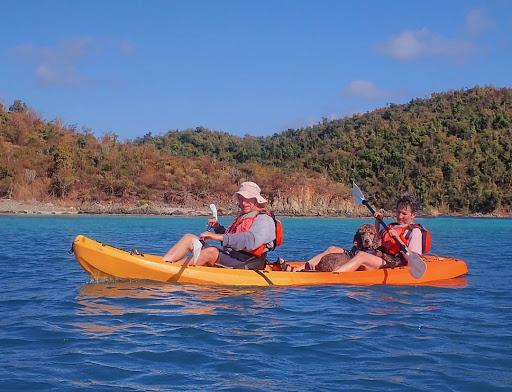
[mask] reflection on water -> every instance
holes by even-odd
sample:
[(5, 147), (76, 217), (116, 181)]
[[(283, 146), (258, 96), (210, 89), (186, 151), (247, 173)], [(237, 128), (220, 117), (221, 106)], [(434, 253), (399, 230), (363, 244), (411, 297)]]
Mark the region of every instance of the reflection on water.
[(154, 282), (130, 281), (107, 281), (109, 282), (90, 283), (84, 284), (81, 288), (77, 297), (77, 301), (86, 300), (92, 300), (104, 298), (133, 298), (146, 299), (155, 298), (164, 293), (171, 293), (175, 290), (174, 286), (170, 285), (159, 284)]
[[(147, 326), (126, 322), (133, 315), (137, 318), (166, 314), (177, 317), (181, 315), (204, 316), (212, 316), (228, 312), (242, 316), (256, 317), (267, 309), (283, 307), (282, 299), (291, 291), (299, 297), (308, 289), (303, 287), (293, 288), (259, 288), (206, 286), (174, 284), (146, 281), (110, 281), (106, 282), (84, 284), (77, 295), (76, 300), (79, 306), (75, 312), (81, 320), (73, 325), (82, 331), (95, 336), (114, 334), (120, 331), (137, 328), (147, 329)], [(379, 316), (416, 312), (420, 313), (440, 311), (440, 307), (435, 304), (428, 303), (418, 304), (414, 296), (419, 287), (412, 286), (396, 287), (392, 289), (393, 294), (370, 287), (349, 287), (343, 289), (343, 296), (366, 308), (367, 314)], [(427, 285), (448, 288), (465, 288), (467, 284), (467, 277), (431, 283)], [(303, 301), (285, 304), (291, 311), (303, 311)], [(279, 325), (280, 321), (270, 317), (267, 323)], [(422, 298), (429, 303), (429, 293), (424, 292)], [(311, 293), (304, 293), (308, 297)]]
[(85, 332), (88, 332), (88, 334), (93, 335), (100, 336), (113, 334), (122, 331), (127, 330), (134, 327), (140, 327), (140, 324), (133, 323), (129, 323), (117, 326), (107, 325), (99, 325), (91, 323), (73, 323), (70, 324)]
[(438, 287), (451, 288), (459, 289), (462, 288), (467, 288), (468, 286), (467, 275), (459, 277), (446, 280), (445, 280), (430, 282), (424, 285), (427, 286)]
[(214, 302), (226, 297), (250, 295), (263, 291), (258, 289), (236, 288), (230, 288), (210, 286), (179, 285), (148, 281), (111, 281), (104, 283), (89, 283), (82, 286), (77, 297), (77, 301), (110, 298), (139, 299), (157, 299), (165, 301), (169, 301), (168, 304), (174, 304), (179, 303), (184, 295), (191, 296), (198, 300), (205, 301)]
[[(77, 316), (86, 317), (87, 321), (72, 324), (85, 332), (95, 335), (104, 335), (136, 327), (140, 328), (145, 326), (133, 323), (119, 324), (112, 326), (112, 320), (107, 320), (100, 316), (124, 316), (136, 314), (147, 316), (165, 313), (180, 315), (214, 315), (221, 311), (231, 310), (247, 314), (251, 314), (273, 305), (266, 290), (261, 288), (239, 288), (198, 286), (190, 285), (174, 285), (156, 282), (142, 281), (110, 281), (106, 282), (84, 284), (77, 295), (76, 300), (79, 307), (75, 312)], [(248, 298), (252, 301), (251, 306), (236, 305), (236, 301), (226, 301), (226, 299), (234, 297)], [(125, 318), (121, 317), (116, 319), (116, 323)], [(93, 322), (89, 319), (93, 316)]]
[[(467, 276), (455, 278), (454, 279), (431, 282), (427, 284), (415, 286), (394, 286), (393, 289), (394, 294), (384, 293), (377, 290), (373, 287), (354, 287), (346, 291), (346, 296), (357, 303), (369, 305), (367, 310), (368, 314), (380, 316), (384, 316), (396, 314), (409, 314), (412, 312), (416, 312), (420, 313), (440, 311), (442, 307), (437, 304), (430, 304), (411, 306), (417, 302), (415, 295), (419, 287), (425, 286), (452, 289), (457, 289), (466, 288), (468, 285)], [(426, 301), (435, 300), (436, 295), (427, 293), (422, 293), (422, 298)]]

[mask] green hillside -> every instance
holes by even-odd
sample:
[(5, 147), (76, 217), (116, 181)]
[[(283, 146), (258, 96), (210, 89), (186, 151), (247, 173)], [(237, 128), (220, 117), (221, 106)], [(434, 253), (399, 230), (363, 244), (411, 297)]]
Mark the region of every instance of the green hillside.
[(416, 99), (404, 105), (393, 105), (367, 113), (332, 121), (324, 121), (312, 127), (288, 131), (268, 137), (238, 137), (202, 128), (180, 131), (172, 131), (159, 137), (146, 136), (135, 141), (140, 144), (150, 144), (176, 155), (189, 157), (208, 156), (216, 160), (234, 163), (253, 162), (298, 170), (313, 170), (335, 181), (348, 184), (355, 178), (376, 199), (385, 201), (389, 208), (397, 191), (411, 190), (420, 196), (425, 206), (448, 211), (477, 212), (488, 213), (500, 208), (510, 209), (512, 201), (512, 88), (476, 88), (433, 94), (429, 99)]
[(443, 212), (486, 213), (512, 210), (512, 88), (476, 88), (433, 94), (429, 99), (416, 99), (404, 105), (392, 105), (367, 113), (330, 121), (325, 120), (315, 126), (287, 131), (267, 137), (239, 137), (202, 128), (168, 132), (161, 136), (146, 135), (131, 141), (120, 142), (114, 133), (98, 138), (89, 130), (77, 130), (55, 121), (45, 121), (28, 109), (23, 102), (17, 101), (7, 109), (0, 105), (0, 196), (28, 200), (59, 200), (74, 203), (86, 201), (115, 201), (135, 203), (143, 201), (194, 207), (203, 205), (211, 196), (230, 204), (230, 195), (241, 180), (250, 179), (260, 182), (272, 201), (286, 211), (292, 206), (296, 211), (310, 210), (320, 203), (327, 212), (349, 197), (349, 187), (353, 178), (380, 205), (391, 209), (397, 193), (408, 190), (417, 194), (427, 209)]

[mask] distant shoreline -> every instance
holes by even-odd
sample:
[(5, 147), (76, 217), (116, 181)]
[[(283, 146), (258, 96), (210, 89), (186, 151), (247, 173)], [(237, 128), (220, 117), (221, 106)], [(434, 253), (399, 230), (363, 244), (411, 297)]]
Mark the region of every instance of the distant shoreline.
[[(44, 216), (59, 215), (130, 215), (153, 216), (181, 216), (185, 217), (202, 216), (206, 216), (210, 215), (210, 211), (206, 207), (202, 209), (147, 205), (138, 206), (134, 206), (115, 204), (102, 205), (98, 203), (94, 204), (86, 204), (81, 207), (57, 205), (51, 202), (27, 201), (22, 201), (10, 199), (0, 199), (0, 215), (40, 215)], [(502, 213), (484, 214), (480, 213), (472, 214), (466, 214), (455, 213), (451, 214), (429, 214), (421, 215), (421, 217), (431, 218), (440, 217), (503, 218), (512, 218), (512, 213)], [(337, 214), (301, 214), (277, 213), (281, 216), (292, 217), (322, 217), (329, 218), (333, 217), (344, 218), (369, 218), (369, 216), (363, 215)], [(235, 211), (223, 210), (220, 215), (235, 215)]]

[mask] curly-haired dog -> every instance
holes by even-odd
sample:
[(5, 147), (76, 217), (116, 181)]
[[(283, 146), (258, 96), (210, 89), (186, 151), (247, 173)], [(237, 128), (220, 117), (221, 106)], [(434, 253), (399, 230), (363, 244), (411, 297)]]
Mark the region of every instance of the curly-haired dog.
[(376, 249), (381, 246), (381, 239), (380, 234), (374, 225), (370, 224), (362, 224), (355, 233), (353, 240), (354, 246), (350, 251), (345, 251), (345, 253), (333, 253), (323, 256), (319, 263), (315, 266), (315, 270), (318, 271), (330, 272), (335, 270), (342, 265), (349, 261), (357, 252), (362, 251), (380, 256), (381, 252)]
[(327, 272), (331, 272), (342, 265), (349, 261), (352, 257), (347, 253), (331, 253), (322, 257), (322, 258), (315, 267), (315, 271)]
[(368, 251), (375, 250), (381, 246), (381, 239), (380, 234), (374, 225), (370, 224), (362, 224), (358, 229), (353, 238), (355, 248), (360, 251)]

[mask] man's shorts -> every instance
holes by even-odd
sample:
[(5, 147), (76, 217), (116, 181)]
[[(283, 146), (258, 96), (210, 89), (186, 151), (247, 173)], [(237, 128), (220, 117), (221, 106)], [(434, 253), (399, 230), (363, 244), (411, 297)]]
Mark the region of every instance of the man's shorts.
[(265, 268), (266, 260), (266, 253), (259, 257), (243, 252), (236, 251), (229, 248), (219, 250), (219, 256), (216, 262), (216, 265), (226, 268), (237, 269), (242, 269), (261, 270)]

